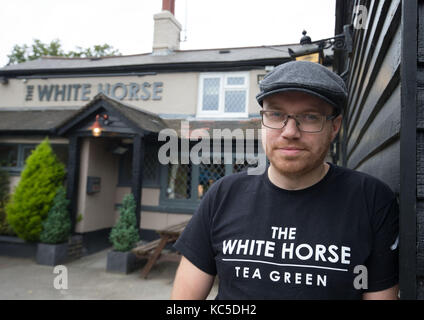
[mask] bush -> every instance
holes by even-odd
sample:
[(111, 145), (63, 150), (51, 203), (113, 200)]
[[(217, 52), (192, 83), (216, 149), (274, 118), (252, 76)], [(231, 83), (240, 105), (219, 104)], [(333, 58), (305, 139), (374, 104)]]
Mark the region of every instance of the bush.
[(34, 242), (39, 241), (39, 236), (42, 230), (42, 222), (45, 220), (52, 205), (52, 202), (56, 194), (58, 187), (62, 185), (65, 174), (65, 169), (63, 164), (58, 161), (49, 144), (47, 137), (32, 153), (27, 159), (25, 167), (21, 174), (21, 178), (12, 196), (11, 200), (6, 206), (7, 221), (19, 237), (25, 241)]
[(137, 227), (136, 216), (135, 212), (136, 204), (134, 198), (132, 194), (129, 194), (124, 197), (122, 206), (120, 210), (120, 216), (116, 224), (112, 229), (110, 234), (109, 239), (113, 245), (115, 251), (128, 251), (132, 249), (139, 240), (138, 225)]
[(15, 234), (9, 224), (7, 223), (5, 209), (6, 204), (9, 198), (9, 191), (10, 185), (9, 176), (8, 172), (0, 169), (0, 235), (15, 235)]
[(66, 193), (65, 189), (62, 185), (58, 190), (56, 195), (53, 201), (53, 205), (48, 214), (47, 219), (43, 223), (43, 229), (40, 235), (40, 242), (44, 243), (55, 244), (67, 242), (71, 232), (71, 222), (67, 207), (68, 207), (70, 201), (66, 197)]

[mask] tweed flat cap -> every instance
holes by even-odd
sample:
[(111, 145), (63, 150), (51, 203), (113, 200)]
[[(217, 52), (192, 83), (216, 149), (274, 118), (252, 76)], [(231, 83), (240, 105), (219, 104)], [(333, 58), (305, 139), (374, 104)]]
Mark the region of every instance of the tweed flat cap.
[(256, 97), (258, 102), (262, 107), (264, 98), (280, 92), (291, 91), (299, 91), (308, 93), (319, 97), (340, 110), (344, 109), (347, 99), (347, 90), (343, 79), (338, 75), (320, 64), (307, 61), (292, 61), (278, 66), (272, 71), (266, 75), (260, 83), (260, 92)]

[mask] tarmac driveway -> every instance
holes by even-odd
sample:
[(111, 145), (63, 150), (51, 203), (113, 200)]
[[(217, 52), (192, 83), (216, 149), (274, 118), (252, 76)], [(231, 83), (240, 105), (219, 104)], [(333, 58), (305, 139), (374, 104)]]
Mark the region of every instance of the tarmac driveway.
[[(46, 299), (53, 300), (143, 300), (166, 300), (170, 298), (174, 277), (178, 264), (174, 262), (160, 262), (153, 267), (149, 274), (148, 279), (141, 279), (139, 270), (127, 275), (105, 272), (107, 252), (111, 249), (108, 249), (65, 264), (67, 271), (67, 283), (68, 289), (55, 289), (55, 284), (65, 284), (61, 280), (66, 274), (61, 270), (54, 274), (54, 267), (38, 265), (33, 259), (17, 258), (0, 256), (0, 300), (22, 300), (31, 299), (42, 300)], [(214, 299), (217, 293), (217, 284), (215, 284), (208, 299)]]

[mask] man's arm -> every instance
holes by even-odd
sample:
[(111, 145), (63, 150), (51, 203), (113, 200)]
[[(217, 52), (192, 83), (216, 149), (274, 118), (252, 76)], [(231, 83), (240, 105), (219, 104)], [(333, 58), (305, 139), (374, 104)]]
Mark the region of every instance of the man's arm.
[(212, 287), (215, 277), (204, 272), (191, 263), (190, 261), (183, 256), (181, 260), (180, 264), (177, 270), (171, 295), (171, 299), (176, 300), (199, 300), (206, 299)]
[(364, 293), (363, 296), (363, 300), (398, 300), (398, 295), (399, 289), (398, 285), (395, 285), (394, 287), (384, 290), (381, 291)]

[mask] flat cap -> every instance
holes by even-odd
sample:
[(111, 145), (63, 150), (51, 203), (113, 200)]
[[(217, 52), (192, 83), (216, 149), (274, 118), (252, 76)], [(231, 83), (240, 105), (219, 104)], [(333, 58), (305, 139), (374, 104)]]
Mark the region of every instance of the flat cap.
[(278, 66), (272, 71), (266, 75), (260, 83), (260, 92), (256, 97), (258, 102), (262, 107), (264, 98), (280, 92), (291, 91), (301, 91), (318, 97), (324, 100), (338, 109), (343, 110), (347, 100), (347, 91), (345, 83), (341, 77), (320, 64), (307, 61), (292, 61)]

